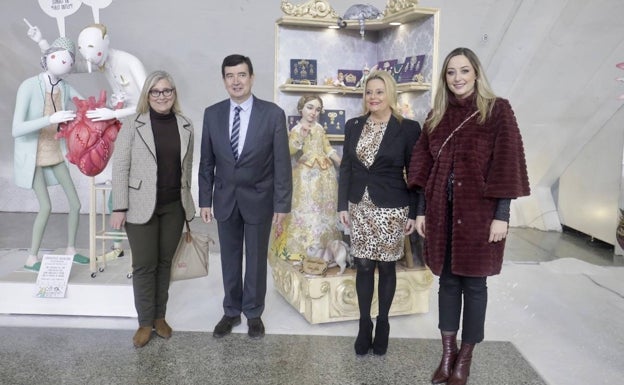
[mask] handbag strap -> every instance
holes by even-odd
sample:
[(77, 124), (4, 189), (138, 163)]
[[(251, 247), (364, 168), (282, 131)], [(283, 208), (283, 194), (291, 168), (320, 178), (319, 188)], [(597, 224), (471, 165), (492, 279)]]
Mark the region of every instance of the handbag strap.
[(189, 244), (192, 240), (191, 230), (190, 228), (189, 221), (185, 220), (186, 230), (187, 230), (185, 234), (187, 244), (188, 242)]
[(435, 160), (437, 161), (443, 149), (449, 141), (460, 128), (469, 120), (476, 115), (479, 111), (480, 110), (476, 110), (456, 127), (449, 135), (442, 144), (436, 156)]

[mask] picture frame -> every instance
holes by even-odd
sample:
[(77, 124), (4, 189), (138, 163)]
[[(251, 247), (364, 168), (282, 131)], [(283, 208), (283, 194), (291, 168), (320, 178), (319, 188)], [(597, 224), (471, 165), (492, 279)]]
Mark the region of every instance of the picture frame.
[(339, 109), (324, 109), (319, 118), (319, 123), (325, 128), (326, 135), (331, 142), (340, 142), (344, 141), (344, 132), (346, 120), (345, 110)]
[(393, 74), (393, 72), (398, 63), (398, 59), (391, 59), (389, 60), (383, 60), (378, 62), (377, 65), (375, 69), (377, 70), (381, 70), (391, 73), (389, 74)]
[(318, 75), (317, 66), (317, 61), (314, 59), (290, 59), (290, 82), (293, 84), (317, 85), (317, 73)]
[(421, 55), (417, 55), (406, 57), (405, 61), (399, 74), (398, 82), (401, 83), (415, 82), (418, 81), (418, 77), (421, 73), (426, 59), (426, 55), (422, 54)]
[(363, 70), (343, 69), (338, 69), (338, 79), (341, 79), (345, 86), (350, 87), (356, 87), (363, 75)]

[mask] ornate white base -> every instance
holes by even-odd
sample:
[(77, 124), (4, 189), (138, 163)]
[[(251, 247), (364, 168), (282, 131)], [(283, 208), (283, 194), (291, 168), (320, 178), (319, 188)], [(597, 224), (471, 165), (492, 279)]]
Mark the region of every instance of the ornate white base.
[[(312, 324), (359, 319), (358, 303), (355, 286), (355, 269), (346, 269), (343, 275), (338, 275), (339, 268), (335, 267), (328, 270), (326, 276), (313, 276), (304, 274), (299, 270), (300, 266), (294, 265), (290, 262), (269, 257), (275, 287), (282, 296)], [(407, 314), (424, 313), (429, 312), (429, 290), (433, 281), (433, 275), (428, 268), (405, 268), (400, 261), (397, 265), (397, 283), (395, 295), (390, 311), (390, 316)], [(375, 290), (373, 300), (371, 316), (376, 316), (378, 311), (377, 298), (377, 291)], [(377, 276), (375, 286), (377, 288)]]

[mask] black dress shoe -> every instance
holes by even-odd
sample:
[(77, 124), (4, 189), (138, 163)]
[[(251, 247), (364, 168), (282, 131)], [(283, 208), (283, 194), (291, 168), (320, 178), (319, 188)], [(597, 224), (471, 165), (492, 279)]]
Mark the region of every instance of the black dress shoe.
[(241, 324), (241, 319), (240, 315), (235, 317), (229, 317), (224, 315), (217, 325), (215, 327), (213, 333), (213, 337), (217, 338), (221, 338), (231, 333), (233, 327)]
[(260, 339), (264, 337), (265, 333), (265, 329), (262, 321), (260, 317), (256, 318), (252, 318), (248, 320), (248, 328), (249, 326), (248, 333), (249, 337), (253, 339)]

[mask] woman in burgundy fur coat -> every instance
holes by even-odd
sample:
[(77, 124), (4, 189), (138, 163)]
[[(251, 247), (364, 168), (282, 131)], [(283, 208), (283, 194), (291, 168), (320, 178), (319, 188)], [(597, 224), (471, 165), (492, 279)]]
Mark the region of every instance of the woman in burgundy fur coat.
[[(454, 385), (467, 384), (474, 346), (483, 340), (487, 297), (486, 277), (500, 273), (508, 225), (511, 199), (530, 194), (522, 140), (514, 114), (508, 100), (496, 97), (489, 85), (478, 57), (468, 48), (456, 48), (445, 58), (432, 110), (426, 120), (422, 134), (414, 147), (411, 159), (408, 180), (410, 187), (420, 187), (420, 197), (416, 221), (417, 232), (425, 238), (424, 258), (432, 272), (439, 276), (439, 327), (442, 335), (443, 353), (441, 361), (432, 378), (432, 383)], [(462, 314), (463, 301), (461, 348), (457, 347), (456, 338)]]

